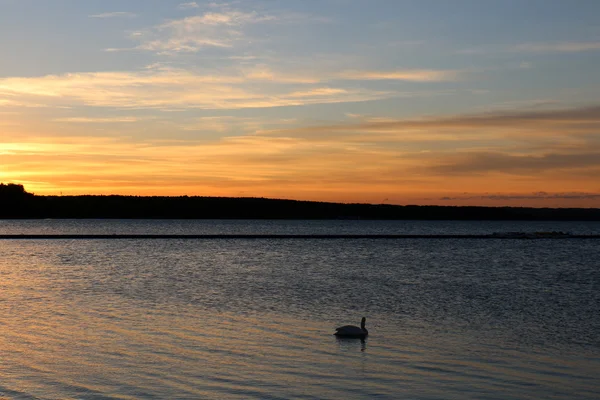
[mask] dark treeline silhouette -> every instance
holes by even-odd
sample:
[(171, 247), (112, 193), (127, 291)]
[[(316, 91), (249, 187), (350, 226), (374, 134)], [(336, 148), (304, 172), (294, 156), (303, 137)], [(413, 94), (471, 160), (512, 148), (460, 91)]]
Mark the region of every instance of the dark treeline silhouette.
[(8, 184), (0, 183), (0, 199), (5, 199), (7, 200), (12, 199), (16, 200), (33, 197), (33, 194), (27, 192), (23, 186), (24, 185), (8, 183)]
[(24, 187), (22, 185), (14, 184), (6, 184), (0, 183), (0, 218), (15, 218), (26, 217), (34, 202), (34, 195), (25, 191)]
[(0, 184), (0, 218), (71, 218), (168, 219), (386, 219), (421, 220), (579, 220), (600, 221), (600, 209), (564, 208), (482, 207), (468, 206), (438, 206), (349, 204), (257, 198), (194, 197), (126, 196), (111, 195), (107, 196), (39, 196), (26, 192), (22, 185), (12, 184)]

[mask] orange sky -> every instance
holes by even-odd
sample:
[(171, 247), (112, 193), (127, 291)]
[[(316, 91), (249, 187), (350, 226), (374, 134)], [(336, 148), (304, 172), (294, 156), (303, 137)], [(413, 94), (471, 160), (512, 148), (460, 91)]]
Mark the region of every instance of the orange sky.
[[(264, 130), (254, 127), (251, 134), (202, 141), (151, 139), (142, 140), (129, 137), (87, 137), (73, 136), (57, 127), (49, 138), (32, 136), (37, 122), (21, 121), (10, 128), (14, 133), (0, 147), (1, 181), (23, 183), (27, 189), (38, 194), (102, 194), (252, 196), (334, 201), (403, 204), (460, 204), (594, 207), (598, 205), (600, 158), (598, 149), (585, 142), (595, 133), (599, 123), (600, 106), (576, 109), (506, 113), (501, 112), (436, 118), (375, 120), (353, 117), (343, 123), (298, 127), (294, 125)], [(43, 124), (39, 129), (50, 130)]]

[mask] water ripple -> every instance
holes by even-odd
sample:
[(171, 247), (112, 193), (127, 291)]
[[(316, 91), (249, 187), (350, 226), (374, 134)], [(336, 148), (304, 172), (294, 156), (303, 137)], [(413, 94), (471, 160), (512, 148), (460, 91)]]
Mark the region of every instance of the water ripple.
[[(278, 399), (399, 398), (422, 399), (470, 398), (479, 399), (595, 399), (600, 389), (597, 377), (600, 370), (599, 272), (594, 261), (600, 258), (600, 249), (586, 241), (518, 243), (462, 241), (357, 241), (323, 242), (299, 241), (264, 241), (171, 242), (167, 241), (64, 241), (0, 243), (0, 328), (0, 399), (158, 399), (169, 398)], [(332, 335), (334, 326), (357, 322), (366, 314), (370, 335), (366, 341), (337, 339)]]

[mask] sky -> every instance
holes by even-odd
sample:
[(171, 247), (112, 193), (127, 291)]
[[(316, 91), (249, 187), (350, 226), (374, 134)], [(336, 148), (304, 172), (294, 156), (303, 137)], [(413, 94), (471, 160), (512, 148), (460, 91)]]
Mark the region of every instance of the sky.
[(0, 0), (0, 182), (23, 184), (28, 191), (43, 195), (110, 194), (137, 195), (187, 195), (279, 198), (359, 203), (564, 207), (600, 207), (600, 0), (240, 0), (236, 1), (104, 0)]

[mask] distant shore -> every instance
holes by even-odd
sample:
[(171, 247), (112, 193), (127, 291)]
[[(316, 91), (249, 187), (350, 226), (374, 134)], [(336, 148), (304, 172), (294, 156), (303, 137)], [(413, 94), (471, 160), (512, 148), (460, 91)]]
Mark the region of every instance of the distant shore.
[(289, 219), (293, 220), (310, 219), (350, 220), (480, 220), (581, 221), (600, 221), (600, 208), (541, 208), (507, 207), (390, 205), (386, 204), (351, 204), (259, 198), (242, 198), (183, 196), (178, 197), (140, 196), (93, 196), (89, 195), (75, 196), (39, 196), (26, 192), (22, 185), (9, 184), (0, 186), (0, 219), (199, 219)]
[(368, 220), (499, 220), (600, 221), (600, 209), (495, 207), (390, 205), (350, 204), (255, 198), (182, 197), (91, 196), (32, 196), (16, 200), (0, 199), (0, 219), (203, 219), (293, 219)]

